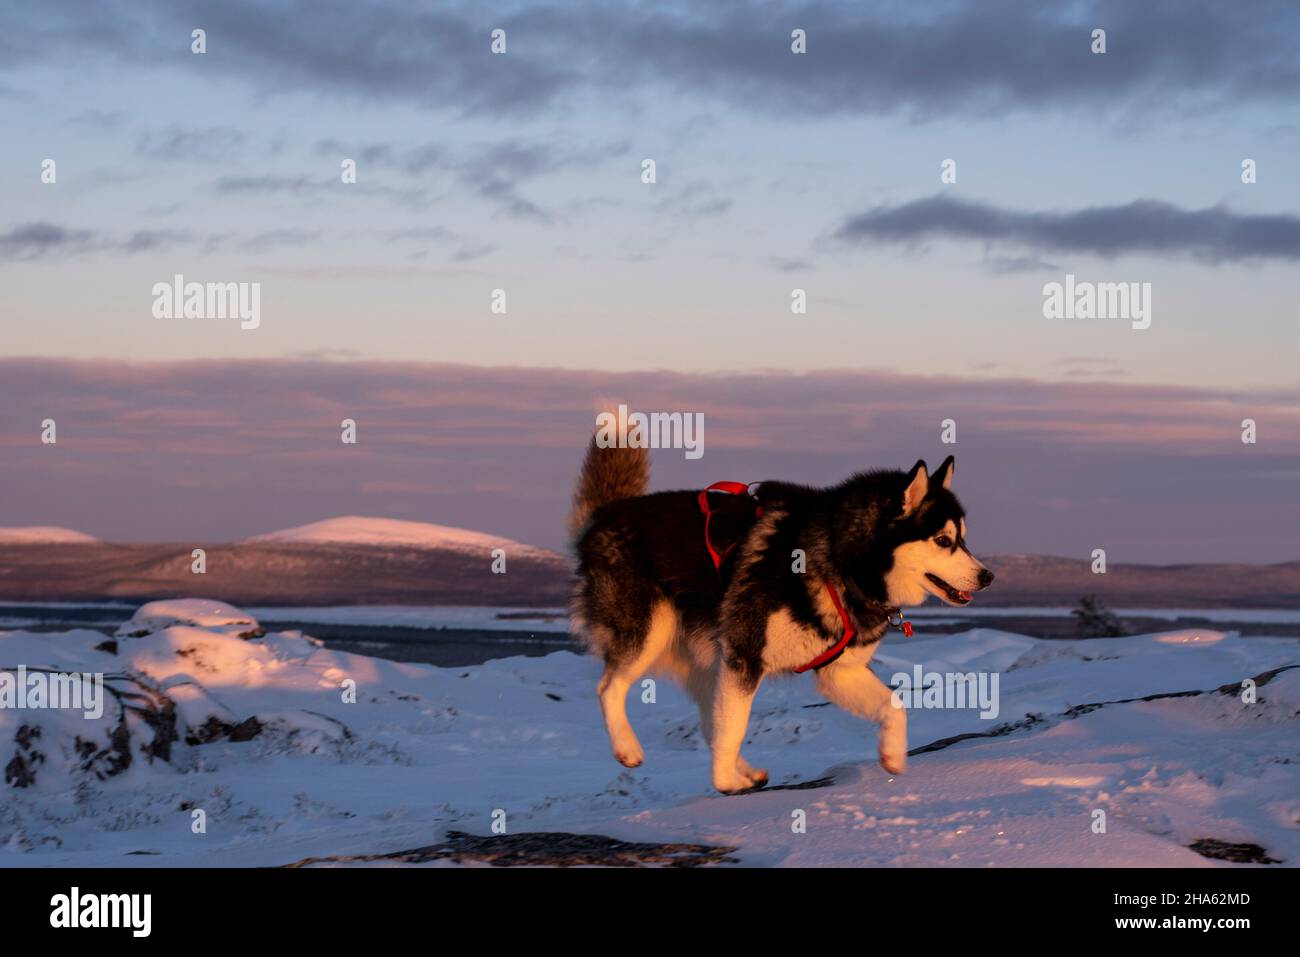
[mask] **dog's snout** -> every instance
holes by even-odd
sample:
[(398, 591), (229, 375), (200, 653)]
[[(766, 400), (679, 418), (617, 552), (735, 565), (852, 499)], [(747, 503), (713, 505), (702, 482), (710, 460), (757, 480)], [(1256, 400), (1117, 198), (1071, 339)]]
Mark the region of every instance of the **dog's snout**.
[(979, 572), (978, 577), (979, 587), (982, 589), (987, 588), (993, 581), (996, 575), (988, 569), (986, 567)]

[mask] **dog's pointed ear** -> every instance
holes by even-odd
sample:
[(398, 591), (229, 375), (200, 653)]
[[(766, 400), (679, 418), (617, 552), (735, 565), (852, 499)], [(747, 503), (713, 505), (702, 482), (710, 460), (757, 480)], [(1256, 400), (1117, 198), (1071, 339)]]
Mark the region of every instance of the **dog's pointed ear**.
[(931, 478), (931, 481), (939, 483), (945, 490), (950, 490), (952, 482), (955, 461), (953, 456), (948, 456)]
[(913, 514), (927, 494), (929, 485), (929, 478), (924, 460), (919, 460), (907, 475), (907, 484), (904, 492), (902, 508), (902, 516), (906, 517)]

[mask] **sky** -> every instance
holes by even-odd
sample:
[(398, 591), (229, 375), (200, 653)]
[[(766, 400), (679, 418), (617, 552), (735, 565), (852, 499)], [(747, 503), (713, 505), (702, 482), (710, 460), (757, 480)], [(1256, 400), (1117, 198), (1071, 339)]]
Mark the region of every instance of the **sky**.
[[(426, 518), (555, 545), (573, 464), (597, 392), (707, 412), (716, 383), (745, 385), (709, 424), (710, 455), (758, 429), (751, 413), (830, 375), (857, 406), (837, 454), (802, 440), (824, 430), (822, 399), (780, 412), (797, 429), (735, 464), (749, 474), (831, 482), (845, 466), (906, 465), (937, 449), (938, 415), (956, 417), (976, 493), (1001, 502), (999, 549), (1077, 553), (1098, 528), (1150, 559), (1294, 557), (1300, 224), (1300, 12), (1287, 3), (815, 3), (443, 2), (18, 0), (0, 14), (0, 359), (0, 443), (0, 523), (63, 524), (122, 538), (220, 537), (350, 512)], [(475, 400), (488, 430), (509, 429), (515, 381), (538, 381), (567, 438), (489, 478), (436, 458), (419, 478), (390, 461), (404, 491), (350, 500), (346, 483), (270, 507), (242, 485), (199, 477), (195, 449), (166, 472), (165, 439), (86, 406), (76, 389), (123, 390), (108, 408), (188, 429), (232, 414), (275, 421), (280, 409), (249, 407), (241, 389), (290, 405), (318, 388), (332, 413), (390, 362), (403, 382), (423, 365), (428, 414), (466, 414), (438, 384), (451, 368), (461, 389), (505, 393)], [(52, 500), (29, 446), (37, 406), (96, 413), (93, 442), (118, 447), (116, 466), (94, 478), (64, 472), (65, 497)], [(1117, 318), (1045, 318), (1043, 286), (1066, 279), (1150, 284), (1150, 327)], [(181, 274), (187, 281), (260, 284), (258, 327), (223, 318), (158, 317), (153, 286)], [(256, 475), (266, 452), (243, 430), (207, 439)], [(1180, 491), (1136, 493), (1171, 463), (1200, 470)], [(377, 432), (420, 428), (409, 406), (375, 404)], [(1047, 407), (1071, 413), (1046, 445), (1037, 419)], [(1083, 476), (1059, 474), (1065, 447), (1088, 450)], [(1261, 409), (1260, 445), (1241, 446), (1240, 419)], [(129, 381), (170, 381), (172, 392), (131, 393)], [(1117, 396), (1130, 402), (1129, 427), (1113, 418)], [(194, 29), (205, 30), (206, 53), (192, 53)], [(791, 51), (793, 30), (805, 31), (806, 53)], [(996, 414), (993, 431), (960, 426)], [(183, 394), (190, 419), (166, 403)], [(202, 382), (181, 383), (202, 359)], [(105, 495), (112, 513), (85, 507)]]

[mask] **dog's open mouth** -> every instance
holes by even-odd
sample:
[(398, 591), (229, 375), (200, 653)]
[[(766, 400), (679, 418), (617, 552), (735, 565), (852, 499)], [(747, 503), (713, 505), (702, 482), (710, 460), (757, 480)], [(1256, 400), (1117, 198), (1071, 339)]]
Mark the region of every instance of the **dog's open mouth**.
[(926, 573), (926, 577), (942, 591), (946, 600), (955, 605), (968, 605), (972, 600), (970, 593), (955, 589), (945, 581), (934, 574)]

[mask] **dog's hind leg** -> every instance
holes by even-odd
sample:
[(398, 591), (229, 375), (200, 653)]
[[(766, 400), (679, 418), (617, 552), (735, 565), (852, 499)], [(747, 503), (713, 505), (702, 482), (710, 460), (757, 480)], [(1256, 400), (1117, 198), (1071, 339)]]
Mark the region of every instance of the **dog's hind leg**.
[[(718, 665), (707, 667), (697, 667), (692, 669), (686, 680), (686, 688), (694, 700), (699, 711), (701, 724), (701, 732), (706, 744), (712, 748), (715, 700), (718, 683)], [(752, 767), (741, 754), (737, 753), (736, 762), (737, 771), (748, 781), (746, 787), (761, 787), (768, 782), (768, 773), (765, 769)]]
[(628, 719), (626, 709), (627, 694), (631, 686), (645, 674), (668, 648), (678, 628), (678, 618), (670, 604), (661, 601), (654, 606), (648, 621), (645, 634), (630, 654), (617, 658), (607, 658), (606, 669), (598, 685), (598, 697), (614, 756), (623, 765), (630, 768), (638, 767), (644, 760), (643, 749)]
[(753, 699), (761, 679), (755, 680), (721, 662), (718, 667), (712, 705), (712, 779), (715, 788), (724, 793), (733, 793), (750, 789), (766, 782), (766, 771), (751, 768), (739, 755), (748, 726)]
[(817, 686), (820, 693), (833, 703), (856, 715), (879, 724), (879, 757), (881, 766), (890, 773), (901, 773), (905, 768), (907, 752), (906, 715), (904, 708), (895, 706), (891, 690), (859, 659), (847, 654), (817, 672)]

